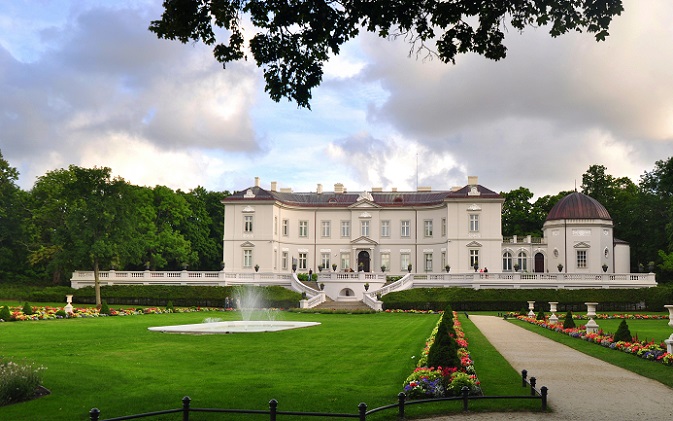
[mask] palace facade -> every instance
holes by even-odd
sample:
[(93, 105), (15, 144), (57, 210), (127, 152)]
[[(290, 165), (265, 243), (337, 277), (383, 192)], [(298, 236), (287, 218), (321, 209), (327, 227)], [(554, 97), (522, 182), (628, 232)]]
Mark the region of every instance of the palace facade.
[(224, 213), (223, 259), (225, 272), (243, 272), (282, 273), (327, 270), (339, 272), (388, 272), (392, 274), (486, 271), (497, 272), (629, 273), (629, 245), (614, 238), (612, 220), (607, 210), (594, 199), (577, 192), (564, 197), (550, 212), (543, 227), (543, 238), (513, 236), (504, 238), (501, 231), (501, 222), (503, 198), (497, 193), (479, 184), (477, 177), (470, 176), (466, 186), (434, 192), (430, 187), (420, 187), (415, 191), (384, 191), (380, 188), (362, 192), (350, 192), (341, 184), (334, 184), (334, 191), (325, 191), (319, 183), (315, 192), (294, 192), (289, 189), (277, 189), (277, 182), (272, 182), (269, 189), (262, 188), (258, 177), (252, 186), (223, 199)]

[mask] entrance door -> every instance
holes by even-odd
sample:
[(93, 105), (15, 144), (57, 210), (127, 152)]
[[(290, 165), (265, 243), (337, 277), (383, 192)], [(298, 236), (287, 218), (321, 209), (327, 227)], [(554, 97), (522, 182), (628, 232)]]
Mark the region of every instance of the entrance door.
[(370, 257), (368, 252), (366, 251), (360, 251), (358, 254), (358, 270), (362, 270), (365, 272), (370, 272)]
[(544, 272), (544, 255), (541, 253), (536, 253), (534, 258), (535, 262), (535, 270), (534, 270), (537, 274), (537, 272), (541, 273)]

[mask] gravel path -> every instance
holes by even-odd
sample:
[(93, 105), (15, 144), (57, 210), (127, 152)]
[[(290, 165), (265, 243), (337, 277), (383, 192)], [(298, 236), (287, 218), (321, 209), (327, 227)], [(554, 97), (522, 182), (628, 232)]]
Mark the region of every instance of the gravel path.
[(548, 403), (554, 413), (519, 413), (463, 414), (427, 419), (434, 421), (474, 420), (479, 421), (514, 420), (528, 421), (541, 420), (612, 420), (673, 420), (673, 389), (660, 383), (586, 355), (496, 317), (474, 315), (469, 317), (486, 337), (518, 372), (526, 368), (530, 377), (537, 377), (537, 387), (547, 386), (549, 390)]

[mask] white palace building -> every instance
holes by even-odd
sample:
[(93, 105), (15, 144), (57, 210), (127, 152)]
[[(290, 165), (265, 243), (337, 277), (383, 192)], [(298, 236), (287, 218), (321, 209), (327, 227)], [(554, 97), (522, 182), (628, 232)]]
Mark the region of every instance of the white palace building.
[[(334, 184), (334, 191), (325, 191), (319, 183), (315, 192), (294, 192), (288, 188), (277, 189), (277, 182), (272, 182), (269, 189), (262, 188), (258, 177), (252, 186), (223, 199), (224, 211), (223, 270), (219, 272), (113, 272), (101, 272), (101, 284), (232, 285), (236, 284), (281, 285), (306, 293), (308, 299), (302, 305), (311, 306), (330, 298), (334, 300), (362, 300), (371, 307), (381, 308), (376, 297), (392, 291), (415, 287), (523, 288), (636, 288), (657, 286), (653, 274), (630, 274), (629, 244), (613, 237), (613, 223), (609, 213), (598, 201), (577, 191), (559, 201), (550, 211), (542, 228), (544, 237), (503, 237), (501, 230), (502, 205), (504, 200), (498, 193), (478, 184), (477, 177), (469, 176), (467, 185), (449, 190), (433, 190), (429, 187), (420, 187), (415, 191), (384, 191), (380, 187), (362, 192), (350, 192), (341, 184)], [(317, 274), (321, 292), (298, 281), (296, 274), (310, 271)], [(73, 273), (72, 284), (75, 288), (93, 284), (92, 272)], [(399, 281), (386, 285), (386, 275), (403, 275)]]

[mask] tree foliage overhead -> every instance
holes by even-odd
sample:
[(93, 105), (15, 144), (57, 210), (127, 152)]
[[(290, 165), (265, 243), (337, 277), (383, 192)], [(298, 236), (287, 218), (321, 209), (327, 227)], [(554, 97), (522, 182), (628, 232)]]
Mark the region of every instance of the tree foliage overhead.
[[(427, 53), (445, 62), (455, 62), (457, 54), (473, 52), (494, 60), (505, 58), (507, 49), (503, 42), (508, 27), (521, 32), (527, 27), (546, 26), (552, 38), (573, 31), (585, 31), (593, 34), (598, 41), (606, 39), (612, 18), (623, 11), (622, 0), (515, 0), (505, 1), (471, 0), (258, 0), (164, 0), (161, 20), (152, 21), (149, 29), (159, 37), (184, 42), (200, 42), (213, 47), (214, 57), (222, 64), (247, 59), (246, 51), (250, 51), (258, 67), (263, 69), (267, 91), (273, 100), (278, 101), (284, 97), (310, 109), (311, 90), (321, 84), (324, 64), (333, 55), (338, 55), (342, 45), (363, 31), (375, 33), (381, 37), (402, 37), (410, 43), (411, 54)], [(244, 15), (249, 17), (256, 33), (245, 38), (242, 23)], [(227, 40), (218, 39), (216, 28), (225, 29)]]

